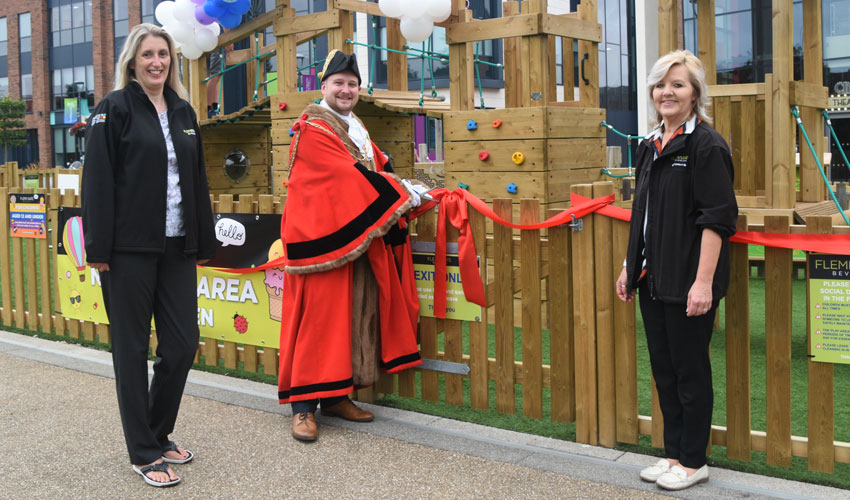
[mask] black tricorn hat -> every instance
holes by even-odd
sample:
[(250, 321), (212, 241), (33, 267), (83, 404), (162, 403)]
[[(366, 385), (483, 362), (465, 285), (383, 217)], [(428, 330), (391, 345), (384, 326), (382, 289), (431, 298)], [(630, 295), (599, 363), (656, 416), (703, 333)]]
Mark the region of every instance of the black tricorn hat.
[(328, 77), (333, 74), (348, 71), (353, 73), (358, 78), (358, 84), (362, 83), (355, 54), (347, 54), (335, 49), (328, 54), (322, 72), (318, 75), (322, 82)]

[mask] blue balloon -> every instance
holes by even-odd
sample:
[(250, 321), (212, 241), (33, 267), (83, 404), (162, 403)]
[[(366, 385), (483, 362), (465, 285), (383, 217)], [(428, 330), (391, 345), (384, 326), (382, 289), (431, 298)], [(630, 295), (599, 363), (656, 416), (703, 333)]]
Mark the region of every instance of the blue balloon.
[(212, 0), (206, 0), (203, 5), (203, 9), (207, 16), (214, 18), (219, 18), (224, 15), (228, 11), (224, 8), (219, 6)]
[(225, 0), (213, 0), (215, 4), (216, 5), (226, 10), (227, 10), (231, 7), (232, 3), (224, 1)]
[(247, 12), (251, 7), (251, 0), (236, 0), (236, 2), (229, 4), (229, 9), (228, 9), (230, 13), (237, 14), (241, 15)]
[(228, 13), (218, 18), (220, 23), (224, 28), (233, 29), (237, 27), (241, 23), (242, 15)]

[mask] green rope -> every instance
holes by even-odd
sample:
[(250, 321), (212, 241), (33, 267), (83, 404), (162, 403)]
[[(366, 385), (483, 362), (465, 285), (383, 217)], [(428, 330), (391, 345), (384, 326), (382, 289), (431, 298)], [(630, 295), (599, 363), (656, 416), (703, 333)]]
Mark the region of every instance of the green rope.
[[(353, 45), (374, 48), (385, 51), (414, 57), (420, 57), (420, 55), (416, 54), (406, 51), (402, 51), (381, 46), (375, 44), (371, 44), (354, 41), (350, 39), (346, 39), (345, 43)], [(441, 58), (423, 54), (422, 57), (442, 62), (448, 62), (443, 58)]]
[(634, 177), (634, 174), (630, 172), (631, 173), (621, 174), (613, 174), (610, 170), (606, 168), (602, 168), (601, 173), (610, 177), (615, 178), (619, 178)]
[(419, 56), (421, 60), (420, 81), (420, 89), (419, 102), (419, 106), (422, 107), (424, 103), (424, 83), (425, 61), (425, 56), (424, 51), (425, 41), (422, 42), (423, 53)]
[(629, 176), (633, 175), (632, 172), (632, 150), (631, 145), (633, 139), (640, 140), (644, 139), (645, 136), (625, 134), (619, 131), (611, 125), (604, 121), (601, 121), (600, 125), (607, 128), (616, 134), (626, 139), (627, 140), (628, 162)]
[(831, 197), (847, 225), (850, 226), (850, 222), (844, 212), (833, 191), (822, 165), (821, 160), (818, 156), (811, 142), (800, 117), (798, 107), (794, 106), (791, 111), (795, 118), (798, 126), (804, 137), (815, 160), (821, 175), (831, 196)]
[(478, 53), (480, 46), (481, 42), (476, 44), (475, 53), (474, 65), (476, 78), (478, 84), (480, 99), (481, 109), (485, 109), (485, 105), (483, 91), (483, 87), (481, 81), (478, 63), (479, 61)]
[[(256, 66), (256, 70), (255, 87), (253, 97), (253, 101), (258, 101), (258, 96), (260, 77), (260, 71), (261, 61), (258, 60)], [(260, 53), (259, 40), (259, 35), (256, 31), (254, 34), (255, 48), (255, 57), (259, 58)]]
[[(375, 79), (375, 73), (377, 64), (376, 59), (377, 49), (369, 48), (371, 55), (370, 73), (368, 85), (368, 94), (371, 96), (373, 93), (373, 83)], [(379, 36), (378, 25), (378, 18), (372, 15), (373, 39), (377, 41)]]
[[(437, 99), (438, 95), (436, 88), (433, 65), (433, 60), (429, 60), (429, 72), (431, 79), (431, 84), (432, 86), (431, 97)], [(433, 51), (433, 37), (429, 37), (429, 51)], [(427, 128), (426, 131), (427, 134)]]
[(826, 110), (823, 110), (822, 113), (830, 130), (835, 143), (838, 147), (840, 153), (847, 167), (850, 168), (850, 162), (847, 157), (844, 150), (842, 145), (835, 131), (830, 119), (829, 115)]

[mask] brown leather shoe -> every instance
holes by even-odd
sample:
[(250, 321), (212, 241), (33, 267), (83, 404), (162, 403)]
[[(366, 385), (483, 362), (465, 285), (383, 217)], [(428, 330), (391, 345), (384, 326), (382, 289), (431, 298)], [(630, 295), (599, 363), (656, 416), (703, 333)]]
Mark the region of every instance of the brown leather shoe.
[(313, 413), (304, 412), (293, 415), (292, 428), (292, 434), (294, 438), (300, 441), (310, 442), (317, 440), (317, 427)]
[(358, 408), (347, 398), (327, 408), (321, 408), (323, 415), (336, 416), (350, 421), (359, 422), (369, 422), (374, 420), (374, 415), (367, 411)]

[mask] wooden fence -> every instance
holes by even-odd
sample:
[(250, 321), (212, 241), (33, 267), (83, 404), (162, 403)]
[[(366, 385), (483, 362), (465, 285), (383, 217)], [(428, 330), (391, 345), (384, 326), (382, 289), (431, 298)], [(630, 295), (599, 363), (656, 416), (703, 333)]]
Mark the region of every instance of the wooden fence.
[[(598, 215), (584, 217), (581, 231), (567, 226), (550, 228), (546, 237), (536, 230), (515, 231), (498, 225), (488, 236), (483, 215), (470, 209), (471, 232), (475, 240), (489, 312), (494, 322), (474, 322), (420, 318), (420, 344), (423, 357), (469, 365), (468, 376), (422, 370), (419, 383), (413, 370), (383, 378), (374, 389), (359, 392), (357, 397), (368, 400), (378, 393), (396, 393), (405, 397), (417, 397), (417, 387), (422, 399), (458, 405), (489, 411), (492, 402), (499, 413), (514, 414), (520, 407), (524, 416), (538, 419), (549, 413), (553, 422), (576, 422), (576, 441), (612, 447), (619, 443), (637, 443), (640, 434), (651, 435), (653, 445), (661, 448), (663, 426), (654, 393), (652, 415), (638, 415), (636, 305), (616, 300), (613, 284), (622, 262), (628, 235), (627, 223)], [(766, 430), (752, 429), (751, 420), (753, 395), (750, 390), (750, 315), (760, 315), (763, 311), (751, 311), (749, 303), (749, 265), (747, 244), (732, 244), (732, 280), (726, 305), (726, 388), (717, 392), (726, 396), (726, 427), (713, 426), (712, 444), (726, 446), (729, 459), (751, 461), (752, 451), (765, 451), (769, 465), (791, 466), (791, 457), (807, 457), (810, 470), (832, 472), (835, 462), (850, 463), (850, 444), (835, 442), (833, 365), (808, 361), (808, 437), (791, 435), (791, 335), (791, 323), (792, 251), (770, 248), (765, 251), (765, 311), (767, 337)], [(65, 318), (55, 308), (55, 253), (49, 241), (9, 239), (8, 203), (0, 204), (0, 284), (2, 288), (1, 325), (109, 343), (109, 327)], [(197, 361), (236, 369), (240, 362), (247, 372), (277, 372), (277, 351), (206, 339), (199, 347)], [(747, 225), (746, 215), (739, 218), (739, 229), (780, 233), (849, 233), (848, 227), (832, 228), (829, 218), (811, 217), (806, 226), (791, 225), (788, 216), (766, 216), (763, 225)], [(249, 196), (219, 195), (214, 202), (217, 213), (281, 213), (281, 199), (269, 195)], [(78, 206), (79, 196), (49, 191), (49, 220), (52, 236), (59, 206)], [(522, 200), (518, 223), (537, 223), (540, 213), (538, 200)], [(594, 198), (614, 192), (610, 181), (576, 186), (578, 194)], [(431, 214), (415, 222), (416, 239), (434, 241), (435, 217)], [(511, 200), (494, 200), (493, 210), (507, 221), (512, 219)], [(544, 336), (549, 333), (548, 364), (544, 364)], [(516, 335), (521, 335), (521, 361), (517, 361)], [(489, 357), (488, 343), (495, 341), (495, 356)], [(464, 329), (468, 329), (468, 349), (464, 349)], [(0, 191), (8, 200), (9, 189), (0, 187)], [(545, 409), (544, 390), (551, 396)], [(521, 333), (515, 333), (514, 323), (521, 324)], [(458, 235), (450, 228), (449, 241)]]
[(18, 162), (9, 162), (4, 165), (0, 165), (0, 187), (15, 188), (38, 188), (43, 190), (67, 188), (79, 190), (82, 173), (82, 169), (67, 169), (59, 167), (46, 169), (18, 169)]

